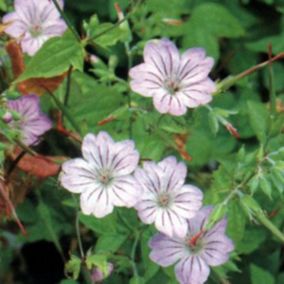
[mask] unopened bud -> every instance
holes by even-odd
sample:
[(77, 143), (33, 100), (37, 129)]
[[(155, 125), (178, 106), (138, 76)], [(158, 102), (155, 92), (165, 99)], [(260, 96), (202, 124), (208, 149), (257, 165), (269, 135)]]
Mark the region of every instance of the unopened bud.
[(2, 117), (2, 120), (6, 123), (8, 124), (9, 123), (13, 120), (13, 116), (11, 112), (7, 111)]
[(103, 273), (103, 271), (97, 267), (92, 270), (91, 276), (92, 280), (96, 283), (96, 282), (100, 282), (106, 278), (112, 273), (113, 269), (114, 268), (112, 263), (108, 263), (107, 272), (108, 273)]

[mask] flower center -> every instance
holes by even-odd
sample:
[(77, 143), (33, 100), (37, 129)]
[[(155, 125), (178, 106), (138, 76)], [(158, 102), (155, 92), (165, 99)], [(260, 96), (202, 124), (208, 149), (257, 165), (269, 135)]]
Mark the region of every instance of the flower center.
[(34, 24), (29, 30), (30, 33), (32, 37), (35, 37), (33, 38), (40, 36), (42, 33), (42, 29), (40, 25), (38, 24)]
[(204, 233), (204, 230), (201, 230), (201, 231), (194, 235), (187, 238), (186, 242), (187, 246), (189, 249), (191, 253), (198, 253), (202, 248), (202, 237)]
[(111, 174), (110, 170), (106, 169), (102, 169), (99, 173), (98, 176), (98, 180), (104, 185), (108, 185), (112, 182), (113, 178)]
[(171, 78), (170, 79), (166, 79), (164, 83), (164, 85), (166, 89), (171, 95), (176, 95), (174, 94), (180, 90), (180, 87), (177, 81), (178, 80), (175, 80)]
[(169, 194), (164, 192), (165, 193), (161, 193), (158, 197), (158, 201), (157, 199), (158, 206), (163, 208), (168, 207), (171, 202), (171, 198)]

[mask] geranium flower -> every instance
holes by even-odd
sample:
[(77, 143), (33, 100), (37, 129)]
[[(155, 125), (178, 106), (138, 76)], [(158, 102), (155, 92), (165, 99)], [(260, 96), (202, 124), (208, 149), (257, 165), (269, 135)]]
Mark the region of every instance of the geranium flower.
[(177, 235), (181, 237), (185, 236), (187, 232), (187, 220), (195, 216), (195, 215), (202, 205), (203, 194), (198, 188), (192, 185), (184, 184), (186, 176), (187, 170), (184, 163), (178, 163), (175, 157), (168, 157), (157, 164), (153, 162), (145, 162), (143, 165), (143, 169), (137, 169), (135, 172), (135, 178), (143, 190), (143, 194), (140, 198), (136, 206), (140, 218), (144, 223), (149, 224), (154, 223), (158, 230), (170, 236)]
[(160, 233), (154, 236), (149, 243), (151, 250), (150, 257), (152, 261), (164, 267), (176, 264), (175, 269), (176, 277), (181, 284), (201, 284), (206, 281), (210, 273), (210, 266), (218, 266), (227, 262), (229, 258), (229, 253), (235, 248), (232, 242), (225, 234), (226, 226), (227, 224), (226, 219), (223, 219), (216, 224), (212, 229), (206, 230), (205, 226), (212, 209), (209, 207), (203, 207), (194, 218), (188, 221), (188, 231), (185, 238), (180, 238), (175, 236), (172, 238)]
[[(52, 1), (46, 0), (15, 0), (14, 3), (15, 11), (7, 14), (3, 18), (3, 24), (10, 24), (5, 30), (6, 33), (12, 37), (17, 39), (21, 44), (22, 50), (31, 56), (34, 55), (49, 38), (62, 35), (67, 27), (64, 21), (60, 17), (60, 15)], [(63, 8), (63, 1), (58, 1), (59, 5)]]
[(48, 117), (41, 111), (40, 106), (40, 102), (39, 98), (35, 95), (27, 95), (19, 98), (15, 100), (9, 100), (7, 103), (7, 107), (11, 110), (16, 111), (20, 116), (19, 120), (10, 120), (7, 122), (10, 126), (19, 130), (20, 132), (20, 140), (25, 144), (29, 146), (37, 144), (41, 135), (42, 135), (47, 131), (52, 128), (52, 123)]
[(133, 207), (136, 203), (140, 193), (137, 187), (135, 179), (131, 175), (137, 166), (139, 159), (139, 154), (135, 149), (133, 141), (127, 140), (120, 142), (114, 142), (110, 136), (105, 132), (101, 132), (96, 136), (90, 133), (83, 139), (82, 148), (83, 158), (78, 158), (70, 160), (64, 163), (62, 167), (62, 172), (59, 179), (63, 187), (72, 192), (81, 194), (81, 209), (84, 214), (92, 214), (99, 218), (103, 217), (112, 212), (115, 205), (116, 206)]
[(213, 58), (207, 57), (203, 48), (194, 48), (186, 50), (181, 56), (175, 44), (166, 39), (151, 41), (146, 44), (144, 51), (144, 63), (134, 67), (130, 70), (129, 75), (131, 79), (130, 85), (132, 90), (145, 97), (153, 97), (154, 107), (161, 113), (167, 113), (178, 116), (185, 114), (188, 108), (192, 108), (209, 103), (212, 98), (212, 94), (215, 90), (215, 84), (208, 76), (213, 66), (214, 62)]

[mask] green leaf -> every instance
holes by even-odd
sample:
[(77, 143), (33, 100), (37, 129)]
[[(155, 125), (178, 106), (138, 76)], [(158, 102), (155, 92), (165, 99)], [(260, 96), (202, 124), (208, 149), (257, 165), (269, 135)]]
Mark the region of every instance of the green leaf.
[(70, 260), (66, 263), (65, 267), (65, 271), (69, 274), (71, 274), (73, 279), (75, 280), (78, 279), (80, 273), (81, 267), (81, 259), (74, 255), (72, 255)]
[(271, 200), (272, 189), (270, 181), (264, 176), (261, 176), (260, 181), (260, 188), (262, 189), (263, 193), (265, 193)]
[(253, 101), (248, 101), (247, 106), (248, 104), (248, 110), (249, 122), (257, 137), (262, 144), (264, 144), (267, 138), (267, 134), (266, 136), (268, 125), (268, 112), (266, 108), (262, 103)]
[(78, 284), (78, 282), (74, 280), (68, 279), (64, 279), (66, 280), (63, 280), (59, 283), (62, 284)]
[(72, 66), (76, 69), (83, 70), (84, 53), (84, 49), (82, 44), (77, 41), (73, 34), (67, 32), (61, 37), (56, 37), (52, 38), (45, 43), (42, 47), (28, 63), (24, 72), (16, 81), (17, 83), (31, 78), (37, 78), (41, 77), (46, 78), (52, 77), (63, 74), (65, 72)]
[(260, 267), (253, 264), (251, 264), (250, 267), (250, 273), (251, 283), (254, 284), (274, 284), (275, 282), (273, 275), (271, 274), (267, 271)]
[(240, 204), (238, 199), (234, 199), (229, 203), (227, 212), (228, 224), (227, 230), (228, 234), (233, 240), (236, 243), (240, 242), (243, 238), (245, 230), (246, 221), (246, 217), (244, 212)]
[(115, 27), (115, 25), (111, 23), (100, 23), (98, 18), (97, 15), (93, 15), (95, 16), (92, 16), (89, 23), (85, 25), (85, 28), (89, 37), (94, 38), (94, 42), (99, 45), (103, 47), (107, 47), (115, 45), (118, 41), (130, 41), (131, 39), (131, 35), (128, 26), (126, 22), (120, 24), (119, 26)]
[(116, 214), (111, 214), (103, 218), (99, 219), (93, 216), (83, 215), (85, 214), (80, 214), (79, 218), (81, 223), (82, 223), (88, 228), (99, 234), (111, 233), (115, 233), (116, 231), (116, 225), (117, 221), (115, 215)]
[(108, 270), (108, 264), (106, 255), (94, 254), (96, 255), (91, 255), (87, 256), (86, 263), (88, 269), (90, 270), (94, 267), (96, 266), (97, 267), (102, 271), (104, 275), (107, 275), (109, 271)]
[(109, 253), (115, 253), (122, 245), (125, 241), (127, 237), (127, 235), (117, 234), (119, 233), (111, 234), (107, 232), (106, 233), (99, 237), (96, 244), (96, 248), (95, 248), (97, 253), (104, 253), (102, 252)]
[(191, 20), (199, 22), (201, 26), (205, 27), (208, 32), (218, 37), (222, 37), (235, 38), (242, 36), (245, 32), (238, 19), (234, 16), (222, 5), (214, 3), (205, 3), (207, 4), (200, 5), (192, 12)]
[(129, 282), (129, 284), (145, 284), (146, 282), (144, 278), (138, 276), (134, 276), (136, 277), (131, 278)]
[(239, 37), (244, 35), (244, 30), (239, 21), (222, 5), (214, 3), (205, 3), (207, 4), (198, 5), (193, 11), (189, 21), (185, 24), (184, 29), (185, 36), (183, 40), (183, 45), (187, 47), (191, 47), (200, 46), (205, 48), (208, 54), (212, 56), (217, 60), (219, 56), (218, 38), (222, 37), (235, 38)]

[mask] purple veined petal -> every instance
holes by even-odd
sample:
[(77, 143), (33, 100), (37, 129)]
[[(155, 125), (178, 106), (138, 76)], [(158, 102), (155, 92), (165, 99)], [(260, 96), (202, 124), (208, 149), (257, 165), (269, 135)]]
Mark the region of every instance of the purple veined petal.
[(180, 216), (187, 219), (191, 219), (191, 218), (195, 217), (198, 211), (202, 206), (203, 194), (200, 189), (194, 186), (190, 185), (184, 185), (181, 189), (176, 191), (176, 194), (174, 198), (174, 202), (172, 206), (172, 210), (173, 210)]
[(174, 190), (177, 188), (179, 189), (184, 183), (187, 172), (187, 169), (184, 163), (180, 162), (178, 163), (175, 157), (171, 156), (166, 158), (157, 164), (162, 168), (162, 169), (165, 173), (166, 177), (166, 184), (167, 182), (166, 189), (169, 190)]
[(202, 258), (211, 266), (217, 266), (223, 264), (228, 261), (229, 257), (229, 253), (233, 251), (234, 250), (234, 246), (232, 241), (223, 234), (218, 233), (220, 234), (217, 234), (215, 240), (213, 237), (209, 240), (204, 237), (204, 248), (201, 254)]
[(18, 16), (16, 12), (12, 12), (5, 15), (2, 20), (3, 23), (6, 24), (10, 23), (10, 25), (5, 29), (5, 33), (15, 38), (17, 38), (21, 36), (26, 32), (26, 28), (25, 24), (19, 21), (18, 20)]
[(112, 138), (108, 133), (104, 131), (100, 131), (97, 135), (97, 145), (100, 145), (105, 143), (113, 145), (114, 143), (114, 142)]
[(157, 207), (155, 199), (153, 194), (149, 193), (147, 198), (146, 193), (143, 199), (139, 200), (135, 207), (138, 212), (138, 215), (142, 222), (146, 224), (150, 224), (154, 223), (155, 219), (156, 219)]
[(158, 93), (162, 93), (164, 92), (164, 88), (162, 88), (158, 82), (154, 81), (132, 80), (130, 82), (130, 86), (133, 91), (143, 96), (147, 97), (151, 97)]
[(177, 278), (181, 284), (202, 284), (208, 279), (210, 272), (210, 270), (208, 266), (203, 259), (198, 256), (190, 256), (188, 257), (183, 259), (176, 265), (175, 270), (175, 271)]
[(181, 81), (183, 86), (190, 86), (190, 85), (201, 81), (202, 80), (206, 79), (212, 68), (214, 64), (214, 59), (209, 57), (208, 57), (201, 62), (197, 63), (196, 64), (194, 67), (187, 69), (184, 73), (180, 78)]
[(193, 234), (195, 234), (201, 231), (204, 227), (213, 209), (213, 207), (211, 206), (204, 206), (198, 211), (194, 218), (193, 218), (188, 221), (189, 229)]
[(129, 175), (129, 176), (116, 177), (114, 181), (108, 189), (110, 199), (112, 203), (116, 206), (133, 207), (137, 202), (142, 192), (138, 188), (134, 178), (133, 177)]
[(26, 95), (28, 96), (23, 96), (15, 100), (10, 100), (7, 102), (8, 108), (9, 108), (19, 113), (23, 116), (26, 116), (30, 118), (36, 118), (38, 115), (40, 111), (39, 102), (39, 97), (38, 97), (35, 95)]
[(67, 27), (66, 23), (62, 19), (58, 19), (58, 20), (52, 23), (45, 24), (43, 27), (43, 34), (49, 37), (59, 36), (63, 34), (66, 31)]
[(116, 143), (113, 148), (113, 153), (109, 162), (108, 166), (113, 169), (114, 175), (115, 176), (127, 175), (130, 174), (137, 168), (139, 160), (139, 155), (138, 151), (135, 150), (135, 145), (133, 141), (127, 140), (125, 141)]
[(176, 240), (172, 239), (165, 235), (160, 233), (158, 233), (149, 241), (149, 245), (152, 250), (149, 257), (154, 262), (158, 264), (163, 267), (166, 267), (174, 264), (180, 259), (186, 256), (185, 254), (184, 247), (183, 243)]
[(147, 192), (148, 191), (155, 193), (158, 193), (163, 187), (163, 178), (164, 174), (163, 172), (156, 163), (152, 162), (145, 162), (144, 161), (143, 166), (145, 172), (144, 179), (142, 179), (142, 183), (143, 182)]
[(92, 163), (96, 169), (102, 168), (103, 167), (102, 158), (100, 157), (99, 156), (96, 145), (97, 145), (97, 138), (95, 135), (91, 134), (87, 134), (84, 138), (82, 144), (82, 154), (84, 158), (85, 159), (90, 163)]
[(113, 205), (109, 199), (109, 195), (106, 188), (105, 188), (100, 185), (98, 185), (98, 187), (94, 190), (90, 190), (82, 193), (80, 197), (80, 202), (81, 208), (83, 213), (87, 215), (93, 214), (95, 217), (100, 218), (104, 217), (109, 214), (113, 211)]
[(171, 237), (176, 236), (181, 237), (185, 237), (187, 230), (187, 223), (185, 219), (180, 217), (173, 211), (169, 209), (165, 208), (166, 209), (160, 208), (159, 208), (156, 213), (155, 226), (159, 231)]
[(171, 96), (166, 90), (163, 92), (162, 92), (155, 94), (153, 98), (153, 102), (155, 107), (159, 112), (163, 114), (163, 113), (167, 113), (169, 112), (172, 98), (172, 94)]
[(181, 90), (177, 95), (183, 102), (188, 108), (193, 108), (209, 103), (211, 100), (212, 102), (212, 95), (204, 92), (200, 92), (195, 90), (189, 91), (191, 90)]
[(156, 71), (157, 72), (161, 74), (163, 76), (167, 76), (169, 75), (167, 69), (167, 64), (161, 54), (160, 51), (161, 42), (159, 41), (151, 41), (147, 43), (144, 49), (144, 61), (148, 64), (150, 64), (155, 67)]
[(163, 76), (159, 73), (153, 65), (145, 63), (143, 63), (131, 68), (129, 72), (129, 75), (132, 80), (139, 81), (145, 81), (145, 80), (151, 83), (151, 82), (155, 82), (154, 85), (156, 85), (163, 86), (164, 80)]
[(32, 56), (36, 54), (39, 49), (40, 49), (43, 44), (45, 40), (43, 37), (32, 38), (30, 35), (26, 34), (24, 38), (21, 42), (21, 45), (23, 52), (27, 53), (30, 56)]
[(62, 166), (62, 171), (59, 177), (59, 182), (60, 180), (61, 185), (69, 191), (75, 193), (80, 193), (97, 189), (97, 184), (94, 175), (93, 170), (89, 164), (83, 159), (77, 158), (64, 162)]
[(170, 100), (169, 113), (175, 116), (180, 116), (186, 113), (187, 111), (187, 109), (182, 100), (177, 96), (172, 96), (172, 99)]
[(216, 86), (215, 82), (210, 79), (211, 78), (207, 78), (203, 80), (194, 84), (192, 84), (188, 86), (187, 87), (182, 89), (183, 90), (192, 91), (196, 91), (202, 93), (211, 94), (215, 92), (216, 90)]

